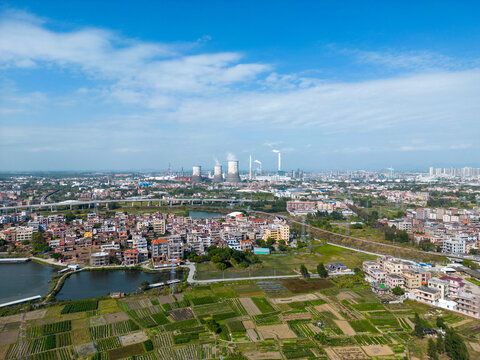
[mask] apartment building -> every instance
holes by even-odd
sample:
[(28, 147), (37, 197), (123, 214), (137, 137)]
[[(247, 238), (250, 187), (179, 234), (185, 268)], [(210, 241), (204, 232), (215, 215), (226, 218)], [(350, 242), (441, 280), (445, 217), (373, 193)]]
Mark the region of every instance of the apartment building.
[(127, 265), (133, 265), (138, 264), (139, 260), (139, 251), (135, 249), (128, 249), (124, 251), (124, 263)]
[(168, 243), (167, 239), (153, 239), (151, 243), (152, 253), (152, 257), (154, 258), (163, 257), (167, 255), (168, 249)]
[(184, 245), (182, 240), (180, 236), (174, 236), (169, 238), (168, 239), (168, 246), (167, 253), (168, 259), (172, 259), (183, 258), (184, 252)]
[(316, 204), (315, 202), (307, 201), (287, 201), (287, 211), (292, 214), (301, 214), (314, 213), (316, 210)]
[(420, 288), (422, 285), (427, 284), (428, 280), (431, 278), (431, 274), (428, 272), (421, 270), (416, 270), (410, 269), (412, 270), (404, 270), (403, 272), (403, 276), (405, 280), (405, 289), (409, 291)]
[(441, 296), (441, 299), (445, 299), (449, 297), (450, 293), (450, 285), (449, 281), (438, 279), (440, 278), (432, 278), (428, 280), (428, 288), (430, 288), (435, 289), (439, 291)]
[(31, 227), (18, 226), (20, 227), (16, 227), (16, 241), (19, 242), (26, 241), (30, 241), (32, 237), (33, 233), (33, 228)]
[(90, 262), (91, 266), (97, 266), (95, 267), (109, 265), (110, 261), (110, 258), (109, 253), (105, 252), (95, 252), (97, 253), (92, 253), (90, 257)]
[(458, 295), (455, 299), (457, 303), (457, 310), (467, 315), (475, 317), (480, 319), (480, 296), (462, 291)]
[(417, 300), (426, 303), (433, 305), (434, 304), (441, 298), (441, 294), (439, 290), (425, 287), (417, 288), (414, 292), (417, 298)]
[(364, 261), (362, 267), (364, 272), (366, 276), (368, 276), (372, 270), (376, 270), (381, 269), (381, 264), (377, 263), (379, 262), (368, 261)]
[(273, 239), (277, 242), (281, 240), (283, 240), (287, 242), (289, 241), (290, 233), (290, 229), (288, 225), (271, 225), (266, 229), (264, 231), (263, 240), (267, 241), (268, 237)]
[(385, 277), (385, 286), (390, 289), (392, 289), (398, 286), (402, 288), (404, 287), (405, 281), (404, 277), (398, 274), (387, 274)]
[(464, 291), (465, 287), (465, 283), (464, 283), (462, 278), (457, 278), (448, 276), (444, 276), (439, 278), (441, 280), (448, 281), (449, 283), (449, 297), (452, 298), (456, 298), (459, 294), (460, 292)]
[(161, 219), (157, 219), (152, 222), (152, 224), (154, 233), (159, 235), (163, 235), (165, 232), (165, 220)]
[(372, 282), (376, 284), (384, 284), (386, 277), (387, 273), (384, 271), (380, 269), (372, 269), (368, 275), (367, 277), (367, 281)]
[(443, 241), (443, 251), (444, 253), (457, 254), (462, 254), (466, 253), (466, 241), (463, 239), (448, 239)]

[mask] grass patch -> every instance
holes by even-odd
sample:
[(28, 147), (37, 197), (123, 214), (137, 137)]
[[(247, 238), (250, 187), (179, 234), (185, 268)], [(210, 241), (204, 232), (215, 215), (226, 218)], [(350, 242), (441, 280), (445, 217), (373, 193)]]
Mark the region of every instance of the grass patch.
[(268, 313), (273, 312), (275, 311), (266, 298), (262, 296), (263, 297), (252, 297), (251, 299), (262, 313)]
[(323, 279), (283, 279), (279, 281), (289, 290), (294, 293), (301, 293), (314, 291), (329, 288), (334, 286), (329, 280)]
[(356, 332), (360, 332), (378, 333), (378, 330), (367, 320), (357, 320), (353, 321), (349, 321), (349, 323)]

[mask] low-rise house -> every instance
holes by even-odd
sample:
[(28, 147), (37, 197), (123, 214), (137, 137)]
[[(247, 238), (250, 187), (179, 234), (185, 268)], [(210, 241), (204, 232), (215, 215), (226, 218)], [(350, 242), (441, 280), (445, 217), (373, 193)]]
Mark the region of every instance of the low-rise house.
[(328, 264), (327, 267), (326, 267), (329, 272), (344, 272), (349, 270), (347, 266), (343, 264), (339, 263), (330, 263), (332, 264)]

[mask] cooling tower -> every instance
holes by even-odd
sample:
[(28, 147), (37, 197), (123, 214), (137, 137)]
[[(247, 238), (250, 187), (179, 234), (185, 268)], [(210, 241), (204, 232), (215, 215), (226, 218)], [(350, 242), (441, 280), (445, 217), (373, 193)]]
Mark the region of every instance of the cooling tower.
[(218, 183), (223, 182), (222, 170), (222, 166), (220, 165), (215, 165), (214, 170), (214, 175), (213, 182)]
[(201, 166), (193, 166), (192, 177), (192, 183), (199, 183), (202, 181), (201, 176)]
[(241, 182), (239, 175), (238, 166), (238, 161), (234, 160), (229, 160), (228, 163), (228, 169), (226, 181), (230, 183), (234, 183)]

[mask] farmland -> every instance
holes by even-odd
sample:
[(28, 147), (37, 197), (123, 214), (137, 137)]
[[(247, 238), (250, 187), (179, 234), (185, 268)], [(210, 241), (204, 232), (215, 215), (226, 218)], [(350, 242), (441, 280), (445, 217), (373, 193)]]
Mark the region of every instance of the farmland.
[[(251, 360), (270, 359), (402, 359), (406, 356), (425, 359), (428, 338), (421, 340), (413, 336), (413, 318), (417, 312), (431, 327), (435, 327), (435, 319), (440, 316), (450, 325), (454, 324), (466, 342), (472, 359), (479, 357), (480, 334), (475, 320), (406, 300), (403, 304), (384, 304), (361, 283), (345, 289), (345, 281), (339, 286), (336, 281), (316, 279), (289, 279), (287, 280), (249, 281), (182, 287), (180, 293), (170, 296), (161, 289), (152, 289), (145, 293), (114, 299), (85, 300), (52, 305), (29, 316), (14, 315), (0, 319), (0, 359), (15, 359), (65, 360), (72, 359), (220, 359)], [(330, 257), (338, 253), (336, 249), (324, 248)]]

